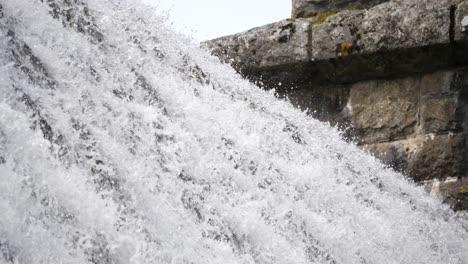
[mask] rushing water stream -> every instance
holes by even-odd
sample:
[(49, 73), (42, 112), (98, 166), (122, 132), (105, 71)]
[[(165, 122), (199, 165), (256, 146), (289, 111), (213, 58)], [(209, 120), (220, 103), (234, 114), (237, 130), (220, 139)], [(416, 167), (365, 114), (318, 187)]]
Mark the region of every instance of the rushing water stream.
[(0, 263), (93, 263), (97, 264), (162, 263), (282, 263), (378, 264), (391, 263), (468, 263), (468, 224), (449, 209), (370, 156), (344, 141), (336, 130), (311, 118), (245, 80), (229, 67), (166, 28), (165, 21), (152, 10), (133, 1), (117, 0), (0, 0)]

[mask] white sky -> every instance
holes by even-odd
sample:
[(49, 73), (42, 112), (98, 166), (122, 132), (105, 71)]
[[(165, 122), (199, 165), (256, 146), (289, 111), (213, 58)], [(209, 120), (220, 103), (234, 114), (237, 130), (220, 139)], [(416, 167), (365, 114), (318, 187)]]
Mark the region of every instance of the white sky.
[(205, 40), (236, 33), (273, 22), (290, 17), (291, 9), (291, 0), (144, 0), (145, 3), (157, 6), (164, 10), (169, 12), (170, 19), (173, 23), (173, 27), (178, 31), (191, 35), (197, 40)]

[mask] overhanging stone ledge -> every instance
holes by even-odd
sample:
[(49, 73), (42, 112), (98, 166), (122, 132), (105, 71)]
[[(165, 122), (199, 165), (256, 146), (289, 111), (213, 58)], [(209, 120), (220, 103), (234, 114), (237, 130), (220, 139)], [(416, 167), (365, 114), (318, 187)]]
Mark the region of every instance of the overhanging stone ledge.
[[(264, 80), (271, 80), (267, 85), (275, 86), (280, 78), (283, 84), (293, 86), (298, 82), (297, 75), (303, 76), (300, 82), (317, 83), (350, 83), (363, 80), (372, 79), (402, 77), (416, 73), (432, 72), (436, 70), (468, 65), (468, 31), (463, 31), (461, 20), (468, 15), (468, 6), (466, 2), (447, 0), (437, 1), (433, 0), (425, 1), (412, 0), (404, 1), (393, 0), (366, 10), (347, 10), (331, 16), (322, 22), (312, 18), (285, 20), (237, 34), (212, 40), (204, 43), (212, 52), (223, 60), (230, 63), (245, 76), (256, 79), (262, 76)], [(277, 77), (279, 73), (291, 77), (291, 79)]]

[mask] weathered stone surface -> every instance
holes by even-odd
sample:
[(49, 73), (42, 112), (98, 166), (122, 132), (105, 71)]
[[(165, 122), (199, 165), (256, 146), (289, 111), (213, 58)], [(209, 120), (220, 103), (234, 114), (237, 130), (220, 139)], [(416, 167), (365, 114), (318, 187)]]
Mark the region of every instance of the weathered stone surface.
[(371, 81), (356, 83), (351, 89), (350, 96), (351, 122), (355, 135), (364, 143), (368, 144), (380, 142), (385, 142), (405, 138), (408, 134), (412, 134), (416, 129), (418, 114), (418, 94), (415, 90), (419, 83), (418, 78), (406, 78), (404, 79), (389, 81)]
[(398, 140), (417, 134), (445, 133), (452, 132), (457, 133), (463, 130), (464, 122), (466, 122), (466, 102), (462, 99), (461, 92), (464, 86), (465, 74), (462, 70), (450, 70), (400, 79), (360, 82), (351, 87), (349, 106), (351, 110), (351, 124), (357, 137), (365, 144)]
[(461, 129), (461, 124), (457, 117), (457, 110), (459, 107), (458, 97), (454, 96), (441, 96), (437, 97), (431, 97), (423, 99), (423, 102), (421, 110), (421, 121), (422, 129), (427, 133), (436, 133), (448, 131), (456, 131)]
[(344, 11), (336, 15), (330, 16), (325, 22), (312, 25), (312, 31), (311, 46), (312, 50), (311, 55), (311, 60), (322, 60), (340, 57), (349, 55), (354, 52), (359, 35), (359, 28), (362, 23), (362, 19), (365, 13), (362, 9), (355, 11)]
[(460, 98), (460, 92), (463, 88), (464, 73), (460, 70), (454, 70), (450, 71), (444, 71), (426, 75), (421, 79), (420, 92), (421, 96), (420, 103), (421, 107), (420, 114), (421, 133), (438, 133), (451, 131), (456, 132), (461, 131), (463, 128), (464, 111), (463, 110), (463, 102)]
[(389, 1), (390, 0), (292, 0), (292, 17), (296, 18), (299, 17), (306, 17), (319, 12), (329, 11), (333, 10), (350, 9), (363, 9), (371, 7), (381, 3)]
[(462, 177), (464, 172), (466, 159), (466, 151), (464, 146), (465, 134), (446, 134), (444, 135), (427, 135), (419, 136), (414, 138), (387, 143), (371, 144), (363, 147), (368, 150), (389, 165), (393, 167), (397, 170), (405, 173), (417, 181), (423, 181), (435, 179), (446, 179), (450, 177)]
[(289, 21), (285, 20), (237, 34), (212, 40), (205, 43), (217, 56), (228, 62), (232, 59), (234, 64), (237, 68), (266, 67), (278, 65), (295, 64), (308, 61), (309, 26), (310, 20), (306, 19), (300, 19), (293, 21)]
[(385, 49), (407, 48), (425, 46), (450, 42), (450, 6), (456, 3), (458, 0), (428, 0), (424, 1), (416, 0), (396, 0), (375, 7), (366, 12), (361, 29), (362, 35), (361, 41), (358, 43), (365, 52), (370, 52)]
[(401, 49), (407, 49), (439, 44), (450, 43), (450, 6), (453, 0), (434, 0), (424, 1), (416, 0), (398, 1), (394, 0), (374, 7), (368, 10), (360, 11), (344, 11), (329, 17), (325, 22), (312, 25), (312, 60), (320, 60), (358, 54), (368, 54), (386, 50)]
[(456, 210), (468, 210), (468, 178), (450, 178), (442, 181), (436, 180), (427, 182), (425, 185), (426, 190), (436, 197), (443, 200)]
[(468, 40), (468, 1), (464, 0), (457, 6), (455, 17), (455, 40), (458, 41), (464, 40)]
[(245, 32), (209, 41), (205, 43), (216, 55), (228, 62), (248, 77), (263, 75), (268, 79), (275, 78), (279, 74), (296, 79), (298, 71), (309, 82), (328, 83), (347, 83), (376, 78), (399, 77), (416, 73), (424, 73), (467, 64), (468, 54), (462, 45), (453, 45), (454, 31), (451, 24), (454, 14), (454, 6), (460, 2), (457, 0), (392, 0), (365, 10), (347, 10), (337, 13), (331, 12), (322, 17), (312, 17), (307, 19), (287, 20), (272, 24)]
[(427, 136), (419, 148), (415, 149), (409, 162), (410, 173), (417, 179), (431, 179), (438, 178), (442, 179), (450, 176), (457, 177), (461, 177), (460, 173), (464, 171), (462, 167), (465, 166), (465, 162), (464, 135), (460, 134), (456, 135), (452, 135), (442, 135), (433, 137)]

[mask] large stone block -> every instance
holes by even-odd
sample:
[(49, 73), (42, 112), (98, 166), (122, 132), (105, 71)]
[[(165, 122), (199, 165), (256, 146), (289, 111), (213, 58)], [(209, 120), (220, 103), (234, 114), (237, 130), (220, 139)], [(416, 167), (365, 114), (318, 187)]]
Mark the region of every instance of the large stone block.
[(368, 144), (391, 141), (405, 138), (409, 135), (415, 133), (418, 117), (418, 99), (419, 94), (415, 90), (419, 84), (419, 78), (406, 78), (397, 80), (360, 82), (352, 86), (350, 93), (350, 103), (349, 103), (351, 119), (351, 124), (355, 134), (363, 143)]
[(204, 43), (216, 55), (224, 60), (233, 63), (229, 60), (234, 60), (234, 65), (237, 68), (258, 68), (275, 66), (280, 65), (295, 64), (303, 62), (308, 62), (309, 32), (309, 26), (310, 20), (306, 19), (300, 19), (293, 21), (285, 20), (275, 23), (230, 36), (219, 38)]
[[(456, 20), (460, 26), (466, 3), (458, 0), (391, 0), (368, 9), (345, 10), (340, 12), (332, 11), (318, 14), (306, 19), (291, 19), (268, 25), (231, 36), (221, 38), (206, 42), (205, 45), (212, 49), (213, 53), (231, 64), (246, 76), (255, 78), (263, 76), (277, 80), (276, 75), (290, 77), (290, 80), (283, 80), (282, 83), (304, 82), (331, 83), (340, 84), (378, 78), (393, 78), (418, 73), (425, 73), (456, 66), (467, 65), (468, 55), (465, 48), (458, 42), (454, 45), (453, 39), (456, 34), (461, 35), (461, 30), (455, 30)], [(458, 9), (454, 8), (459, 4)]]
[(385, 49), (395, 49), (419, 47), (440, 44), (448, 43), (450, 39), (450, 7), (458, 0), (428, 0), (424, 1), (416, 0), (396, 0), (374, 7), (365, 14), (360, 30), (361, 38), (357, 45), (362, 50), (369, 52), (373, 52)]
[(296, 18), (299, 17), (305, 17), (321, 12), (334, 10), (349, 9), (363, 9), (368, 8), (381, 3), (389, 1), (390, 0), (292, 0), (292, 17)]
[(422, 97), (421, 118), (421, 124), (422, 128), (425, 133), (437, 133), (449, 131), (460, 131), (462, 128), (462, 121), (457, 114), (458, 110), (460, 109), (460, 105), (458, 96), (446, 95), (447, 96), (442, 95), (436, 97), (432, 96), (427, 98)]
[(410, 176), (416, 181), (420, 182), (429, 180), (438, 179), (443, 180), (452, 177), (456, 178), (465, 176), (466, 168), (466, 157), (465, 134), (446, 134), (444, 135), (427, 135), (419, 136), (414, 138), (387, 143), (371, 144), (363, 147), (368, 150), (390, 166)]
[(437, 180), (428, 182), (425, 185), (426, 190), (431, 193), (431, 195), (440, 199), (451, 205), (451, 207), (458, 211), (464, 210), (468, 210), (468, 180), (467, 176), (462, 178), (451, 178), (441, 181)]
[(420, 103), (421, 107), (420, 112), (421, 133), (438, 133), (451, 131), (454, 132), (460, 132), (463, 128), (463, 120), (465, 116), (463, 108), (464, 101), (463, 103), (461, 96), (461, 91), (463, 87), (464, 74), (462, 70), (451, 70), (426, 75), (421, 79), (420, 92), (421, 96)]
[(457, 133), (463, 131), (466, 118), (466, 103), (462, 94), (464, 87), (465, 73), (461, 69), (444, 71), (401, 79), (361, 82), (352, 86), (350, 95), (351, 122), (356, 136), (361, 139), (362, 143), (369, 144), (403, 139), (418, 134), (436, 134), (452, 132)]
[(374, 7), (368, 10), (344, 11), (330, 16), (322, 23), (312, 22), (312, 60), (320, 60), (351, 55), (360, 55), (399, 49), (408, 49), (433, 45), (446, 44), (450, 42), (451, 23), (450, 10), (451, 5), (457, 1), (451, 0), (430, 0), (426, 1), (414, 0), (399, 1), (395, 0)]

